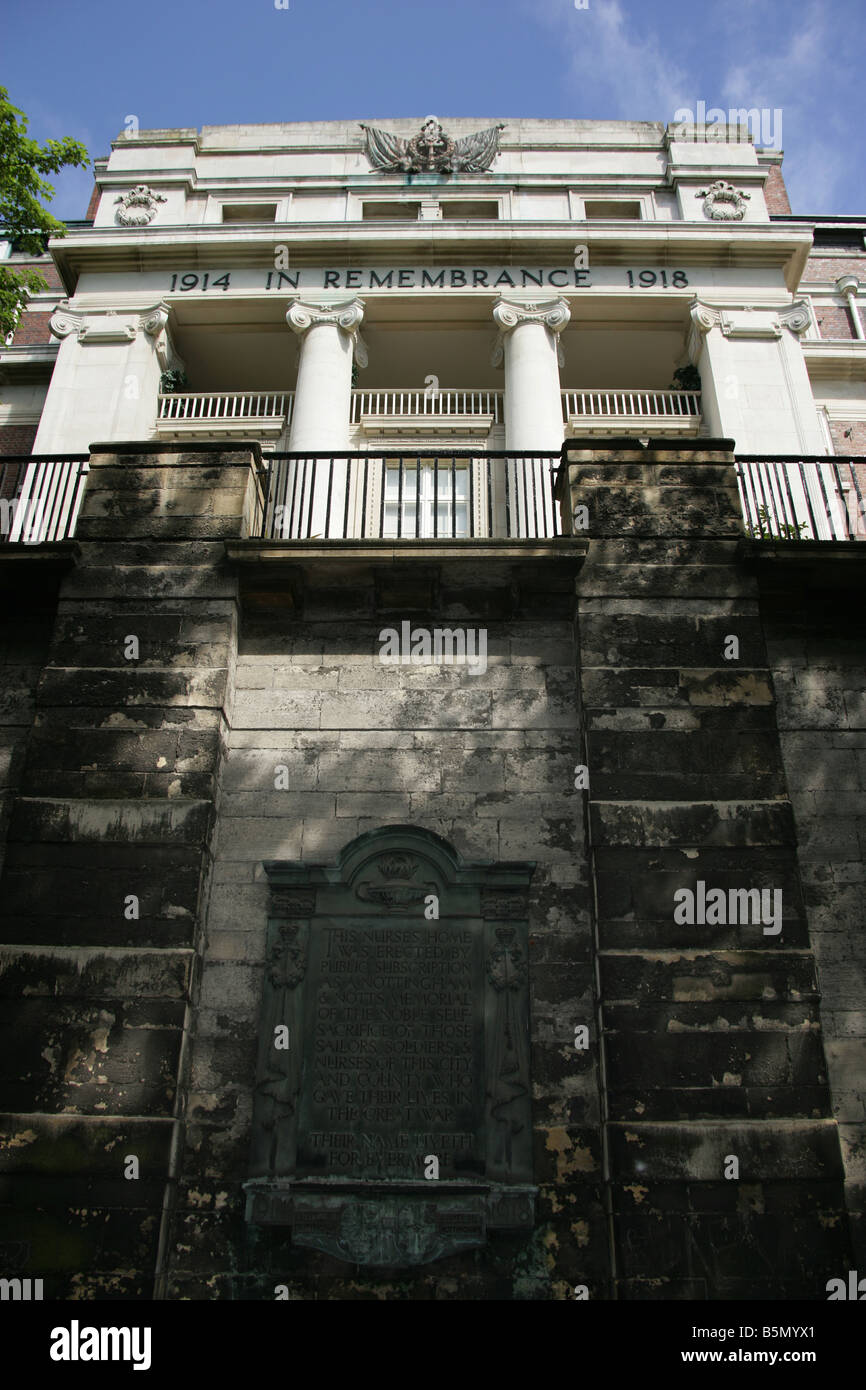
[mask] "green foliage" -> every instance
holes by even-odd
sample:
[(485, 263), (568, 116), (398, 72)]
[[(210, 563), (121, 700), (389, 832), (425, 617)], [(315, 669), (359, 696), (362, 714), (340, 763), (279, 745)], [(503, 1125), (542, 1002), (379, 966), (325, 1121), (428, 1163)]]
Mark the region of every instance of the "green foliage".
[(701, 392), (701, 379), (696, 367), (690, 364), (675, 371), (671, 389)]
[[(48, 140), (43, 146), (27, 136), (27, 117), (9, 102), (7, 90), (0, 86), (0, 236), (11, 241), (16, 252), (34, 255), (43, 254), (49, 236), (65, 235), (65, 225), (53, 217), (41, 204), (54, 196), (55, 188), (42, 176), (56, 173), (66, 167), (87, 167), (90, 162), (87, 151), (81, 143), (69, 137), (58, 140)], [(0, 262), (0, 339), (14, 329), (18, 309), (28, 293), (48, 288), (43, 276), (33, 269), (15, 270)]]
[(801, 533), (809, 528), (806, 522), (797, 524), (779, 521), (776, 517), (771, 517), (766, 504), (757, 508), (758, 528), (758, 539), (784, 539), (788, 540), (803, 539)]
[(176, 369), (168, 369), (161, 374), (159, 386), (160, 392), (164, 394), (173, 394), (182, 391), (188, 384), (186, 374), (182, 370)]

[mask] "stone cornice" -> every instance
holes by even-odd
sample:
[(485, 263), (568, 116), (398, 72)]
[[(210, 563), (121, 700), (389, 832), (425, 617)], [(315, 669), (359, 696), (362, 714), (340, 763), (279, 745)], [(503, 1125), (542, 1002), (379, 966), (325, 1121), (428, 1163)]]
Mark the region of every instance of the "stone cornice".
[(501, 540), (497, 539), (455, 540), (408, 540), (404, 542), (380, 539), (350, 540), (269, 541), (252, 539), (225, 542), (226, 556), (230, 563), (242, 565), (295, 566), (304, 563), (341, 563), (365, 561), (375, 564), (392, 561), (427, 563), (441, 561), (451, 566), (457, 561), (476, 562), (480, 559), (500, 559), (518, 563), (557, 559), (582, 564), (589, 547), (588, 541), (567, 537), (547, 540)]
[(849, 380), (866, 379), (866, 342), (857, 340), (802, 339), (801, 344), (809, 375), (813, 381), (842, 379)]
[(713, 183), (722, 178), (727, 182), (743, 183), (762, 187), (769, 176), (769, 168), (761, 166), (729, 164), (721, 165), (709, 161), (705, 163), (686, 164), (674, 162), (669, 163), (665, 172), (665, 183), (670, 186), (677, 182), (690, 183), (697, 181), (705, 181)]

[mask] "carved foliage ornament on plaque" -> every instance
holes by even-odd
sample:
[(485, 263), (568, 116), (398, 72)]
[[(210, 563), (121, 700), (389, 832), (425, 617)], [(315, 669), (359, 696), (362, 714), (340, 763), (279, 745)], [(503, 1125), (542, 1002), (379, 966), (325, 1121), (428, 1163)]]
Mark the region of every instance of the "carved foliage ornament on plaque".
[(527, 934), (527, 891), (534, 864), (463, 865), (447, 842), (415, 827), (388, 827), (353, 840), (332, 868), (266, 863), (271, 892), (250, 1181), (246, 1185), (248, 1222), (291, 1226), (294, 1242), (361, 1265), (411, 1266), (484, 1244), (492, 1229), (531, 1230), (535, 1220), (531, 1159)]

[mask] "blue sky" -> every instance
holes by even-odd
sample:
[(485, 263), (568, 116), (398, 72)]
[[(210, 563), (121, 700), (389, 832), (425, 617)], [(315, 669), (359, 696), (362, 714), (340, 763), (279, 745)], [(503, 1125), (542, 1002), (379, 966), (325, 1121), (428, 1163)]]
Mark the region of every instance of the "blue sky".
[[(142, 129), (317, 119), (372, 119), (396, 116), (545, 117), (672, 120), (677, 109), (758, 107), (782, 111), (780, 141), (778, 117), (767, 117), (771, 142), (785, 148), (784, 171), (794, 213), (866, 214), (866, 149), (860, 133), (866, 12), (863, 0), (720, 0), (713, 4), (675, 0), (588, 0), (588, 9), (575, 9), (575, 0), (441, 0), (437, 3), (382, 3), (375, 0), (288, 0), (288, 9), (277, 9), (274, 0), (127, 0), (5, 1), (0, 37), (0, 82), (30, 118), (30, 133), (38, 139), (74, 134), (96, 156), (105, 154), (132, 114)], [(52, 212), (67, 219), (84, 216), (92, 180), (86, 172), (69, 171), (59, 176)]]

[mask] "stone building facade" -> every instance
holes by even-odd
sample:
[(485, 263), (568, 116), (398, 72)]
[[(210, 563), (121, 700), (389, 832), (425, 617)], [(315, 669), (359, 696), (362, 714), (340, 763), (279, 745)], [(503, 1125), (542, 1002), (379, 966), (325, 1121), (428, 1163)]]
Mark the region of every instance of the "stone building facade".
[(777, 159), (743, 139), (645, 123), (429, 121), (141, 132), (98, 165), (93, 220), (50, 248), (68, 297), (53, 310), (40, 364), (17, 334), (0, 359), (4, 373), (43, 372), (44, 401), (31, 454), (10, 436), (16, 510), (0, 559), (3, 611), (0, 1173), (6, 1263), (59, 1299), (826, 1299), (828, 1281), (864, 1264), (866, 965), (862, 936), (864, 752), (863, 481), (855, 434), (864, 389), (859, 285), (864, 223), (791, 215)]

